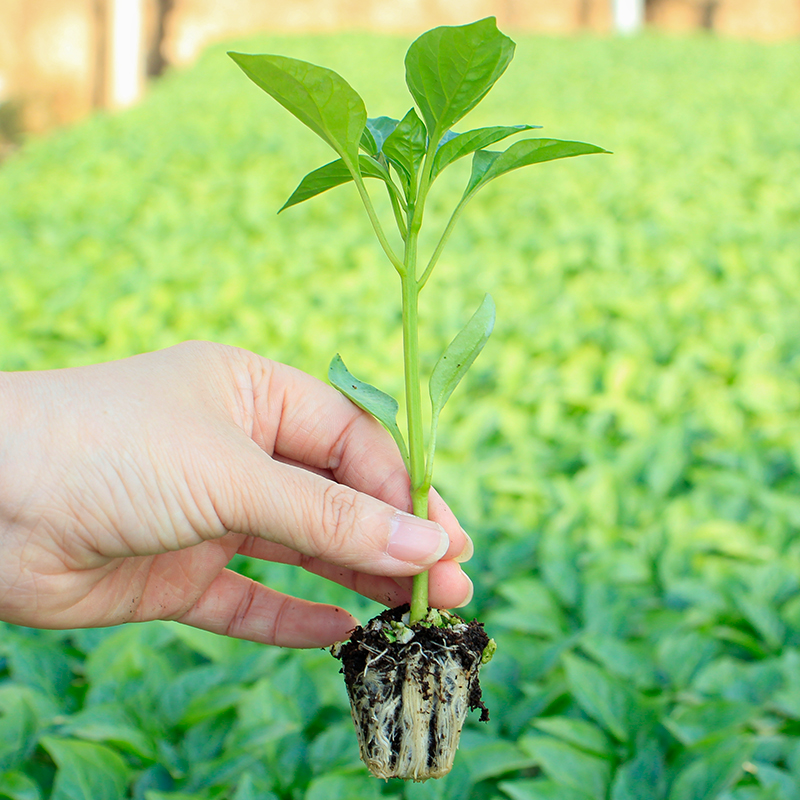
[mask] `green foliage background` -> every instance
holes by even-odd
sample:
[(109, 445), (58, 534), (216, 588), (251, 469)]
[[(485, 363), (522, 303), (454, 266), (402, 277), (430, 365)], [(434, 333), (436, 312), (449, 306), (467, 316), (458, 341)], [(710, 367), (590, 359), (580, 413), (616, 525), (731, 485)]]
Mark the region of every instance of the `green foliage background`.
[[(494, 183), (472, 204), (423, 297), (424, 345), (430, 365), (488, 290), (499, 306), (496, 333), (444, 414), (435, 482), (476, 539), (474, 615), (481, 616), (500, 647), (483, 680), (492, 722), (468, 725), (453, 774), (424, 785), (379, 784), (361, 768), (337, 665), (325, 652), (282, 652), (165, 623), (62, 634), (4, 626), (0, 631), (0, 796), (15, 800), (261, 798), (486, 798), (509, 800), (798, 800), (800, 796), (800, 312), (800, 146), (797, 135), (800, 59), (796, 43), (781, 45), (648, 36), (632, 40), (518, 38), (517, 58), (470, 124), (544, 124), (543, 135), (596, 142), (616, 155), (537, 166)], [(0, 369), (60, 367), (117, 358), (198, 337), (244, 346), (321, 376), (337, 350), (356, 374), (399, 395), (400, 320), (394, 271), (383, 262), (351, 187), (274, 216), (305, 171), (330, 159), (323, 145), (262, 94), (215, 47), (193, 69), (164, 78), (140, 107), (30, 143), (0, 168)], [(360, 34), (239, 42), (237, 48), (303, 57), (339, 70), (365, 98), (371, 114), (400, 116), (409, 106), (400, 66), (408, 40)], [(284, 590), (346, 606), (365, 619), (376, 608), (338, 588), (279, 566), (241, 562), (239, 568)], [(432, 228), (447, 210), (444, 194), (431, 197)], [(457, 192), (465, 173), (441, 181)]]

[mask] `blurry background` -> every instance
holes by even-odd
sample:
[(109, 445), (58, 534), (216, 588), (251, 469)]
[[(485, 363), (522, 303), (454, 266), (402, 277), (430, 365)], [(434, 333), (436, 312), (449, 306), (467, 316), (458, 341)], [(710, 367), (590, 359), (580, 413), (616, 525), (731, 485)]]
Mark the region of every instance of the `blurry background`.
[[(338, 664), (326, 652), (274, 650), (167, 623), (56, 633), (0, 625), (0, 797), (15, 800), (375, 800), (382, 797), (441, 800), (800, 800), (800, 79), (797, 2), (665, 0), (644, 4), (501, 2), (247, 3), (2, 0), (0, 28), (5, 128), (19, 144), (0, 165), (0, 370), (51, 368), (98, 362), (201, 337), (249, 348), (322, 377), (337, 351), (356, 375), (400, 395), (400, 324), (395, 275), (377, 247), (355, 193), (345, 186), (276, 216), (303, 174), (333, 158), (322, 142), (245, 78), (225, 50), (292, 55), (337, 69), (364, 97), (370, 115), (402, 116), (412, 103), (403, 83), (402, 55), (425, 26), (495, 13), (518, 46), (506, 75), (461, 125), (543, 124), (542, 136), (590, 141), (614, 152), (526, 168), (493, 183), (468, 206), (421, 300), (421, 328), (426, 370), (489, 290), (499, 309), (493, 337), (443, 413), (434, 481), (477, 543), (468, 569), (477, 591), (465, 615), (483, 620), (500, 649), (482, 677), (491, 723), (468, 722), (453, 774), (438, 782), (405, 786), (371, 781), (360, 764)], [(234, 567), (283, 591), (342, 605), (366, 620), (378, 607), (299, 570), (240, 559)], [(461, 162), (439, 178), (425, 213), (432, 234), (439, 231), (469, 174)]]
[(489, 15), (497, 16), (500, 28), (561, 34), (582, 33), (632, 32), (644, 25), (658, 30), (689, 31), (701, 29), (727, 35), (772, 39), (800, 36), (800, 4), (799, 0), (534, 0), (300, 0), (228, 0), (4, 0), (0, 7), (0, 104), (5, 104), (5, 122), (0, 121), (0, 138), (12, 139), (19, 128), (35, 131), (80, 118), (94, 108), (123, 106), (137, 100), (147, 80), (158, 75), (168, 66), (189, 64), (209, 42), (255, 30), (290, 31), (329, 30), (418, 31), (441, 24), (458, 24)]

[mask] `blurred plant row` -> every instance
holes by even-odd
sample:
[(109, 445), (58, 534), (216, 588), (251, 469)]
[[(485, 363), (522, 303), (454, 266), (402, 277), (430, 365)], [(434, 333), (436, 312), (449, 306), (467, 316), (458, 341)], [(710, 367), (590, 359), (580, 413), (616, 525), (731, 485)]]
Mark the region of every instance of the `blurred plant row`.
[[(476, 539), (475, 599), (467, 614), (481, 616), (500, 648), (483, 675), (490, 725), (469, 724), (453, 774), (425, 785), (384, 785), (365, 776), (336, 663), (324, 652), (288, 652), (224, 639), (169, 623), (84, 632), (37, 632), (5, 625), (0, 632), (0, 796), (17, 800), (378, 798), (556, 800), (800, 800), (800, 324), (800, 165), (795, 112), (800, 103), (800, 54), (794, 46), (647, 37), (631, 41), (521, 38), (509, 75), (476, 112), (475, 124), (529, 121), (544, 125), (543, 135), (597, 141), (615, 156), (540, 167), (475, 200), (432, 281), (421, 311), (434, 358), (488, 289), (498, 304), (494, 337), (450, 405), (434, 481)], [(335, 189), (345, 215), (313, 203), (274, 215), (310, 160), (326, 158), (309, 137), (280, 138), (287, 116), (260, 98), (216, 48), (193, 69), (163, 79), (142, 106), (27, 145), (0, 168), (0, 369), (50, 368), (121, 357), (196, 337), (244, 346), (322, 376), (335, 349), (348, 354), (353, 371), (393, 392), (401, 339), (393, 273), (383, 265), (351, 191)], [(377, 114), (401, 97), (403, 39), (340, 35), (237, 43), (238, 50), (279, 52), (328, 64), (349, 79)], [(277, 588), (346, 607), (365, 620), (376, 608), (312, 576), (242, 559), (237, 567)], [(366, 328), (388, 347), (383, 356), (358, 339)], [(434, 194), (427, 213), (440, 213)]]

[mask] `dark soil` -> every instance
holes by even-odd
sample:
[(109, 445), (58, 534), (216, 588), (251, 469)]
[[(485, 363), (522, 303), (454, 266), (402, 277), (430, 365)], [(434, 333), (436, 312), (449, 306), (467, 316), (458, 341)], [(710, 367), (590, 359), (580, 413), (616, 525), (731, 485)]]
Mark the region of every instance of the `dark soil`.
[[(472, 674), (468, 697), (470, 710), (481, 709), (480, 721), (485, 722), (489, 720), (489, 712), (484, 704), (476, 666), (480, 664), (482, 654), (490, 640), (481, 623), (474, 619), (465, 630), (457, 631), (450, 628), (425, 627), (419, 624), (411, 626), (415, 633), (414, 639), (409, 643), (390, 642), (381, 630), (366, 630), (369, 626), (355, 628), (349, 641), (343, 645), (338, 657), (342, 660), (346, 686), (350, 689), (358, 676), (363, 673), (368, 660), (378, 669), (382, 660), (402, 665), (407, 648), (422, 648), (426, 654), (430, 653), (430, 660), (434, 661), (436, 652), (444, 648), (449, 649), (468, 674)], [(410, 608), (407, 604), (383, 612), (374, 619), (386, 622), (399, 621)], [(401, 686), (406, 672), (401, 668), (395, 672), (395, 681)]]

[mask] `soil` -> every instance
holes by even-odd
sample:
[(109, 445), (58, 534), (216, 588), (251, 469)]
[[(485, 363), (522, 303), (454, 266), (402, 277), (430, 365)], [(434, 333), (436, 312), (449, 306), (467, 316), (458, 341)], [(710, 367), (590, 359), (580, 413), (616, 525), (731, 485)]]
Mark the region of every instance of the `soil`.
[[(415, 632), (414, 642), (421, 644), (424, 650), (436, 650), (443, 647), (452, 650), (466, 671), (471, 672), (479, 661), (490, 640), (481, 623), (474, 619), (464, 631), (456, 631), (450, 628), (412, 626)], [(352, 686), (357, 676), (363, 673), (368, 660), (372, 661), (375, 652), (380, 653), (386, 652), (383, 657), (394, 661), (403, 661), (403, 653), (412, 643), (389, 642), (381, 630), (367, 630), (371, 625), (356, 628), (347, 643), (342, 646), (339, 657), (343, 663), (342, 671), (348, 689)], [(469, 710), (481, 709), (480, 722), (489, 722), (489, 711), (482, 701), (482, 694), (476, 670), (469, 692)], [(400, 621), (403, 615), (409, 611), (410, 605), (406, 604), (392, 609), (388, 609), (373, 619), (386, 622)]]
[[(475, 619), (460, 630), (413, 625), (414, 638), (406, 643), (389, 641), (377, 622), (399, 621), (409, 609), (408, 605), (384, 611), (365, 626), (356, 628), (348, 642), (342, 645), (337, 655), (342, 661), (345, 681), (354, 709), (353, 717), (363, 743), (375, 743), (375, 717), (382, 708), (391, 708), (390, 717), (381, 725), (391, 745), (388, 769), (397, 768), (398, 753), (406, 747), (401, 741), (409, 724), (400, 720), (407, 713), (400, 699), (406, 678), (418, 678), (425, 700), (433, 700), (431, 707), (435, 709), (426, 738), (428, 768), (434, 768), (441, 759), (441, 748), (450, 746), (439, 740), (441, 725), (440, 715), (453, 701), (454, 686), (452, 673), (444, 676), (445, 664), (455, 662), (468, 681), (466, 698), (470, 710), (481, 709), (480, 721), (489, 721), (489, 712), (482, 700), (478, 674), (483, 652), (490, 640), (481, 624)], [(384, 674), (383, 682), (365, 681), (368, 668), (371, 675)], [(426, 779), (425, 775), (414, 774), (414, 780)], [(376, 745), (365, 744), (371, 752)], [(368, 711), (364, 710), (365, 692)]]

